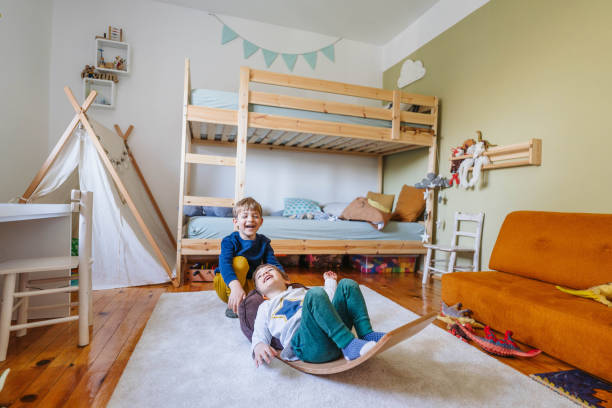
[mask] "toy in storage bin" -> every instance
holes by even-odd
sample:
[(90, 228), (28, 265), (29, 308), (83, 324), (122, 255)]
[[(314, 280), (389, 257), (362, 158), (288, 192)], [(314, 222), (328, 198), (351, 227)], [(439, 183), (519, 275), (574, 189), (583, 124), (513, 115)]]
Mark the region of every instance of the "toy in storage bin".
[(388, 256), (356, 255), (351, 257), (351, 262), (354, 268), (358, 270), (362, 273), (370, 274), (389, 273), (414, 273), (416, 262), (418, 256)]

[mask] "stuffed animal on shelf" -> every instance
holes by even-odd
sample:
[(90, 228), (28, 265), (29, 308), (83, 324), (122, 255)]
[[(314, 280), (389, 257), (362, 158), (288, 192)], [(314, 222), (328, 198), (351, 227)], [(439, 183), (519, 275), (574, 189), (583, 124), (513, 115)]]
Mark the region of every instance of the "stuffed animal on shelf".
[(608, 307), (612, 307), (612, 281), (611, 283), (605, 284), (600, 285), (589, 288), (585, 290), (576, 290), (564, 288), (560, 286), (556, 286), (557, 289), (565, 293), (589, 299), (592, 299), (603, 304), (607, 305)]
[(81, 74), (81, 78), (90, 78), (97, 79), (110, 80), (118, 84), (118, 77), (116, 74), (109, 72), (101, 72), (96, 70), (94, 66), (86, 65), (84, 69), (82, 70)]
[(86, 65), (84, 69), (82, 70), (81, 74), (81, 78), (86, 78), (84, 77), (91, 78), (95, 78), (95, 67), (94, 67), (90, 65)]
[[(466, 189), (476, 185), (480, 178), (482, 167), (486, 164), (490, 163), (489, 157), (482, 155), (485, 151), (484, 142), (477, 142), (469, 147), (466, 153), (473, 156), (464, 159), (459, 167), (458, 174), (460, 182), (460, 186)], [(473, 171), (472, 178), (468, 181), (468, 172), (473, 165)]]
[(114, 65), (114, 69), (119, 70), (125, 71), (126, 69), (126, 63), (125, 59), (120, 57), (121, 56), (116, 56), (113, 65)]

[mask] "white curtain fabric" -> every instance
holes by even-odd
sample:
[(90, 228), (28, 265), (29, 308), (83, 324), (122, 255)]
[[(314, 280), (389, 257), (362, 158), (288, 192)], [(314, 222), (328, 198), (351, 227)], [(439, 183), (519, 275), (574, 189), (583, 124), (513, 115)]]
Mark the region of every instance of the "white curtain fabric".
[[(145, 236), (128, 206), (105, 167), (87, 132), (83, 129), (77, 129), (32, 196), (32, 201), (50, 193), (62, 185), (78, 165), (80, 190), (93, 192), (93, 248), (92, 283), (94, 289), (103, 289), (161, 283), (169, 281), (169, 277)], [(127, 155), (123, 141), (118, 135), (96, 122), (90, 119), (93, 128), (126, 189), (170, 267), (175, 268), (175, 251), (136, 172)]]

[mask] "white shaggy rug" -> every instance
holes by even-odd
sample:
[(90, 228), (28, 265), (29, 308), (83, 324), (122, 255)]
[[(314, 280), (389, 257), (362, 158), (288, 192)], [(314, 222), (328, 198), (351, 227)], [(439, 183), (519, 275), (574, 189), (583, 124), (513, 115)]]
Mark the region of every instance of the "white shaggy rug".
[[(109, 403), (108, 407), (284, 407), (385, 407), (462, 407), (471, 406), (494, 407), (574, 407), (570, 401), (474, 348), (467, 345), (436, 326), (430, 326), (417, 335), (348, 372), (320, 377), (299, 372), (278, 361), (256, 369), (249, 353), (249, 343), (240, 330), (238, 320), (224, 317), (225, 305), (218, 300), (214, 291), (162, 295), (130, 359)], [(375, 330), (388, 331), (416, 318), (415, 314), (371, 290), (362, 286)]]

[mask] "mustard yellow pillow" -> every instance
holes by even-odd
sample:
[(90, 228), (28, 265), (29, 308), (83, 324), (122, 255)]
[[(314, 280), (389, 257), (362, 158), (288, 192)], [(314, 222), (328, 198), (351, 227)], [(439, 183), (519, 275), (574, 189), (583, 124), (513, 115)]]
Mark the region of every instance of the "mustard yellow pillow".
[(417, 220), (425, 208), (426, 202), (423, 197), (424, 189), (418, 189), (412, 186), (404, 185), (399, 195), (395, 211), (392, 217), (392, 220), (407, 222), (413, 222)]
[[(386, 194), (376, 193), (369, 191), (366, 197), (368, 200), (369, 204), (380, 210), (384, 212), (390, 213), (392, 211), (395, 195), (393, 194)], [(373, 204), (370, 201), (377, 203), (379, 205)]]

